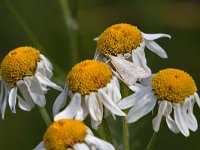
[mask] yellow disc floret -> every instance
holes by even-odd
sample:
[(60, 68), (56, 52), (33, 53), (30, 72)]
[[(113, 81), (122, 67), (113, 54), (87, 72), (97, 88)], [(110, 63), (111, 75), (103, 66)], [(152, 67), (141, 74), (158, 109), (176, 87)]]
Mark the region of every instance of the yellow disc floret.
[(106, 29), (100, 36), (97, 43), (97, 47), (102, 53), (106, 54), (110, 54), (115, 55), (120, 54), (131, 53), (133, 49), (137, 48), (143, 40), (141, 33), (141, 31), (136, 27), (129, 24), (125, 24), (121, 23), (122, 24), (116, 24)]
[(83, 142), (84, 139), (86, 135), (87, 128), (84, 123), (78, 120), (64, 119), (58, 121), (53, 123), (47, 130), (45, 133), (43, 138), (44, 146), (47, 150), (66, 150), (67, 148), (71, 148), (74, 144)]
[(15, 86), (17, 81), (21, 80), (24, 78), (22, 77), (31, 76), (35, 73), (37, 66), (37, 62), (40, 61), (39, 54), (40, 54), (39, 51), (31, 47), (19, 47), (9, 52), (4, 58), (1, 64), (1, 68), (0, 73), (1, 71), (1, 76), (6, 82), (12, 86)]
[(184, 102), (185, 98), (186, 98), (194, 94), (194, 93), (197, 89), (197, 88), (193, 79), (189, 74), (181, 70), (175, 69), (171, 69), (171, 68), (169, 69), (165, 69), (160, 71), (153, 77), (152, 82), (152, 88), (155, 93), (158, 100), (167, 100), (173, 102), (180, 103)]
[(74, 66), (67, 76), (67, 83), (69, 87), (70, 90), (74, 92), (78, 92), (84, 95), (88, 94), (93, 91), (96, 91), (101, 88), (105, 86), (106, 86), (107, 83), (109, 83), (112, 77), (112, 73), (111, 70), (108, 65), (102, 62), (94, 60), (86, 60)]

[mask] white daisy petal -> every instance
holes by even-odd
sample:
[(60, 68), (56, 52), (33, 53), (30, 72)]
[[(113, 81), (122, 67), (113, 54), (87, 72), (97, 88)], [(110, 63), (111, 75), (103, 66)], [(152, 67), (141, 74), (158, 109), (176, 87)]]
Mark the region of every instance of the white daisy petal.
[(113, 114), (115, 114), (119, 116), (126, 116), (126, 114), (120, 110), (118, 106), (109, 98), (103, 90), (104, 89), (99, 89), (98, 91), (99, 95), (98, 93), (99, 98), (106, 108), (110, 110)]
[(1, 85), (0, 90), (1, 88), (0, 93), (0, 107), (1, 109), (1, 105), (3, 100), (3, 96), (4, 90), (3, 84), (4, 83), (0, 82), (0, 87)]
[(68, 87), (65, 87), (64, 89), (56, 99), (53, 105), (53, 116), (55, 116), (65, 104), (67, 97), (67, 95)]
[(152, 87), (145, 87), (147, 88), (143, 88), (140, 92), (137, 92), (127, 97), (126, 97), (123, 99), (118, 103), (118, 107), (121, 109), (125, 109), (129, 108), (133, 106), (139, 101), (140, 101), (141, 98), (145, 96), (146, 93), (150, 93), (149, 92), (151, 88)]
[(32, 149), (35, 150), (46, 150), (48, 149), (44, 148), (43, 143), (43, 141), (39, 143), (36, 148)]
[(92, 118), (94, 120), (98, 122), (101, 122), (103, 115), (99, 107), (99, 105), (98, 101), (94, 92), (91, 92), (88, 99), (87, 98), (86, 106), (88, 106), (88, 108), (90, 115)]
[(173, 133), (179, 133), (180, 131), (178, 127), (175, 122), (170, 115), (167, 115), (166, 117), (166, 121), (169, 128)]
[(13, 87), (15, 88), (12, 88), (9, 94), (8, 102), (12, 112), (15, 113), (16, 113), (16, 107), (15, 109), (16, 104), (17, 92), (17, 87)]
[(192, 101), (193, 97), (192, 95), (191, 97), (187, 98), (183, 104), (182, 112), (184, 117), (184, 120), (186, 120), (187, 125), (190, 130), (195, 131), (197, 130), (198, 126), (196, 118), (193, 113), (193, 105), (194, 105)]
[(102, 150), (114, 150), (115, 149), (111, 144), (96, 137), (90, 135), (86, 135), (85, 139), (84, 139), (87, 144), (93, 146), (94, 145), (97, 149)]
[(90, 148), (84, 143), (77, 143), (73, 146), (74, 150), (90, 150)]
[(63, 119), (66, 118), (64, 119), (74, 118), (81, 106), (81, 97), (80, 93), (75, 93), (71, 100), (69, 104), (64, 110), (59, 113), (54, 117), (54, 121), (61, 120), (59, 119)]
[(2, 119), (4, 119), (6, 108), (7, 104), (8, 94), (6, 90), (5, 93), (3, 101), (1, 105), (1, 108), (0, 108), (2, 116)]
[(152, 40), (150, 41), (154, 40), (164, 37), (170, 38), (171, 40), (171, 36), (167, 34), (160, 33), (154, 34), (150, 34), (142, 33), (143, 38), (145, 38), (145, 40)]
[(86, 104), (85, 99), (85, 98), (83, 95), (81, 98), (81, 106), (77, 113), (75, 117), (75, 119), (80, 120), (81, 120), (81, 121), (85, 119), (89, 113), (88, 111), (88, 107), (87, 109), (85, 102)]
[(36, 104), (41, 107), (44, 107), (46, 103), (46, 100), (40, 84), (38, 80), (34, 77), (25, 77), (24, 79), (25, 83), (27, 86), (29, 92), (31, 96), (31, 97), (35, 103)]
[(42, 54), (40, 54), (40, 56), (44, 62), (44, 63), (47, 69), (48, 68), (51, 70), (53, 70), (53, 67), (51, 63), (48, 58), (47, 58)]
[(147, 86), (151, 85), (152, 80), (154, 76), (154, 74), (150, 75), (150, 76), (146, 78), (142, 78), (140, 81), (141, 84), (145, 86)]
[(194, 96), (195, 100), (197, 103), (200, 108), (200, 100), (199, 96), (195, 91)]
[(187, 137), (188, 135), (189, 137), (189, 131), (185, 121), (182, 115), (181, 108), (180, 104), (176, 104), (174, 107), (174, 118), (177, 125), (182, 134)]
[(129, 86), (129, 90), (130, 88), (133, 92), (137, 92), (143, 90), (145, 87), (143, 85), (136, 83), (133, 85)]
[(152, 120), (154, 131), (158, 132), (159, 130), (161, 121), (165, 111), (167, 107), (167, 101), (161, 101), (161, 103), (159, 105), (158, 113), (156, 117)]
[(25, 111), (30, 111), (31, 109), (31, 107), (27, 104), (28, 103), (19, 96), (17, 96), (18, 102), (18, 104), (21, 109)]
[(113, 76), (111, 81), (112, 85), (114, 82), (116, 86), (114, 87), (117, 87), (120, 91), (120, 85), (118, 80), (117, 77)]
[(143, 101), (143, 102), (140, 103), (140, 106), (139, 104), (134, 107), (131, 108), (126, 118), (127, 122), (130, 123), (135, 122), (147, 114), (151, 111), (152, 111), (157, 101), (155, 97), (152, 95), (148, 95), (150, 96), (146, 97), (147, 101), (145, 102), (144, 102), (142, 98), (141, 101)]
[(59, 91), (63, 91), (63, 89), (62, 88), (58, 86), (47, 78), (48, 77), (43, 76), (40, 72), (36, 72), (35, 77), (36, 75), (36, 77), (40, 82), (41, 83), (45, 85), (46, 86), (52, 87), (53, 88)]
[(146, 41), (146, 45), (148, 49), (155, 53), (162, 58), (167, 58), (168, 57), (164, 49), (157, 44), (156, 42), (152, 41)]
[(98, 130), (99, 126), (101, 123), (102, 122), (96, 121), (91, 118), (91, 125), (94, 130)]
[(34, 105), (33, 99), (32, 99), (30, 94), (28, 90), (28, 88), (24, 81), (23, 80), (19, 80), (17, 83), (17, 88), (18, 86), (19, 90), (21, 93), (23, 97), (23, 98), (31, 108), (33, 108), (35, 104)]
[(147, 65), (146, 57), (145, 56), (144, 49), (140, 48), (142, 47), (137, 47), (136, 49), (132, 51), (132, 61), (140, 66), (145, 70), (150, 73), (151, 73), (151, 71), (149, 67)]

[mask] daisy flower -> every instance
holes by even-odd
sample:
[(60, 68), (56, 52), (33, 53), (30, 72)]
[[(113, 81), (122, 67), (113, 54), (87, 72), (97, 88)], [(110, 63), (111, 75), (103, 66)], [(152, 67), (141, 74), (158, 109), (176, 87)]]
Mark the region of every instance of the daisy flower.
[(200, 103), (199, 97), (197, 93), (197, 88), (193, 79), (189, 74), (181, 70), (175, 69), (165, 69), (160, 71), (155, 75), (142, 80), (141, 81), (142, 84), (138, 84), (131, 87), (133, 91), (136, 92), (132, 95), (128, 96), (118, 103), (118, 106), (122, 109), (126, 109), (132, 107), (129, 112), (126, 118), (127, 122), (130, 123), (135, 122), (139, 119), (147, 114), (153, 110), (157, 102), (159, 106), (157, 116), (152, 120), (154, 132), (158, 132), (160, 127), (161, 119), (165, 118), (166, 121), (169, 128), (172, 132), (177, 133), (181, 132), (185, 137), (189, 136), (189, 130), (196, 131), (198, 127), (197, 121), (193, 113), (193, 107), (196, 101), (199, 107)]
[(47, 86), (54, 88), (58, 90), (63, 90), (58, 86), (49, 80), (52, 75), (52, 66), (49, 60), (37, 50), (35, 48), (24, 46), (26, 47), (20, 47), (13, 50), (8, 53), (1, 62), (0, 69), (0, 107), (2, 118), (4, 118), (5, 111), (6, 109), (7, 101), (13, 113), (16, 113), (16, 104), (18, 99), (18, 104), (21, 109), (26, 111), (30, 111), (35, 104), (41, 107), (45, 106), (46, 102), (44, 93), (48, 91)]
[(120, 23), (107, 28), (99, 37), (95, 38), (97, 42), (97, 47), (96, 52), (94, 58), (95, 59), (107, 62), (111, 61), (111, 63), (114, 67), (116, 71), (115, 74), (124, 81), (127, 85), (132, 85), (138, 80), (136, 79), (145, 78), (151, 74), (151, 70), (150, 69), (147, 65), (147, 63), (144, 50), (145, 46), (151, 51), (155, 53), (162, 58), (167, 58), (167, 55), (164, 49), (157, 44), (154, 40), (164, 37), (172, 38), (169, 36), (171, 35), (164, 34), (158, 33), (160, 34), (147, 34), (142, 32), (135, 26), (129, 25), (131, 24)]
[(55, 122), (51, 125), (49, 126), (44, 135), (43, 140), (34, 150), (114, 150), (115, 148), (109, 143), (98, 138), (94, 136), (90, 129), (82, 122), (78, 120), (67, 119), (63, 119)]
[[(66, 85), (62, 93), (58, 97), (55, 102), (53, 107), (53, 111), (54, 119), (58, 120), (62, 118), (73, 118), (81, 120), (84, 120), (88, 114), (91, 116), (92, 127), (96, 129), (100, 125), (102, 121), (103, 115), (107, 116), (111, 112), (113, 115), (125, 116), (125, 113), (121, 111), (118, 107), (116, 103), (120, 101), (121, 97), (119, 83), (116, 77), (112, 75), (110, 67), (106, 64), (102, 62), (94, 60), (86, 60), (81, 62), (73, 67), (67, 76), (67, 80)], [(71, 96), (71, 100), (68, 106), (61, 112), (57, 114), (63, 106), (67, 98), (67, 95)]]

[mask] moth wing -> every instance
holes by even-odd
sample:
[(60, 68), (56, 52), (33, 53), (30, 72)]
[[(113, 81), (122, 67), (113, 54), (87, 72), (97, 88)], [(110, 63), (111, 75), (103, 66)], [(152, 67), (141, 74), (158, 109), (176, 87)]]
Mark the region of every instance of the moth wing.
[(133, 85), (137, 80), (139, 78), (145, 78), (151, 75), (150, 74), (150, 73), (145, 70), (137, 64), (126, 60), (122, 58), (120, 58), (113, 56), (109, 55), (108, 57), (110, 58), (112, 64), (115, 68), (116, 70), (119, 74), (124, 82), (129, 85)]

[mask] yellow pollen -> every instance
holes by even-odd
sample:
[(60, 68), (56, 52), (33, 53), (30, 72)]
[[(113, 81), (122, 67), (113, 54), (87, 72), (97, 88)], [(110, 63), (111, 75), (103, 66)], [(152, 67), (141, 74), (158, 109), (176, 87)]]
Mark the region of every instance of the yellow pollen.
[(170, 69), (165, 69), (160, 71), (153, 77), (152, 82), (152, 88), (155, 93), (158, 100), (167, 100), (173, 102), (180, 103), (184, 102), (185, 98), (186, 98), (194, 94), (195, 91), (197, 91), (197, 88), (193, 79), (189, 74), (181, 70), (169, 68)]
[(110, 67), (106, 64), (102, 62), (94, 60), (86, 60), (82, 62), (81, 62), (73, 67), (72, 69), (67, 76), (67, 83), (69, 87), (70, 90), (74, 92), (78, 92), (82, 94), (80, 95), (85, 95), (90, 93), (90, 92), (94, 91), (94, 92), (103, 87), (106, 86), (107, 83), (109, 83), (112, 77), (112, 73)]
[(40, 54), (38, 50), (34, 49), (35, 48), (24, 46), (26, 47), (20, 47), (13, 50), (8, 53), (4, 58), (1, 64), (1, 71), (0, 69), (1, 76), (6, 82), (7, 83), (12, 86), (15, 86), (17, 81), (24, 79), (22, 78), (27, 76), (31, 76), (35, 73), (37, 66), (37, 62), (40, 61), (39, 54)]
[(47, 150), (66, 150), (67, 148), (71, 148), (74, 144), (78, 143), (82, 143), (86, 135), (86, 133), (87, 129), (84, 123), (78, 120), (64, 119), (58, 121), (53, 123), (47, 130), (45, 133), (43, 138), (44, 146)]
[(129, 24), (122, 23), (120, 24), (116, 24), (112, 26), (107, 28), (100, 36), (98, 41), (97, 42), (97, 47), (102, 53), (106, 54), (110, 54), (115, 55), (120, 54), (131, 53), (132, 51), (133, 50), (138, 47), (141, 42), (142, 44), (143, 39), (141, 33), (141, 31), (135, 26), (133, 26)]

